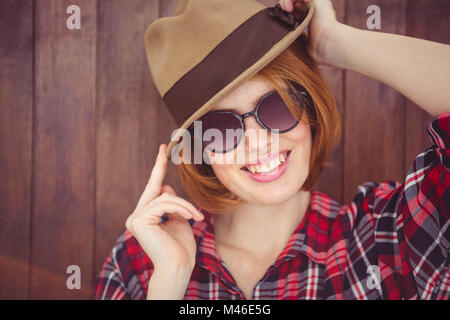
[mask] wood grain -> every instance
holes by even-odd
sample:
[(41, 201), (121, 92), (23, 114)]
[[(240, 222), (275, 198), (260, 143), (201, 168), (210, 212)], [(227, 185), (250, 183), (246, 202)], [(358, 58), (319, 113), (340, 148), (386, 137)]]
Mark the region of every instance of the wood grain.
[[(77, 1), (82, 13), (81, 30), (67, 30), (66, 25), (66, 8), (73, 3), (67, 0), (36, 1), (36, 20), (35, 24), (36, 42), (35, 112), (33, 186), (32, 249), (31, 253), (32, 273), (30, 299), (88, 299), (92, 291), (93, 261), (95, 148), (95, 80), (96, 58), (96, 1), (88, 0)], [(66, 270), (69, 265), (78, 265), (81, 269), (81, 290), (68, 290), (66, 283)]]
[[(405, 106), (406, 100), (400, 93), (389, 87), (365, 76), (347, 70), (345, 100), (345, 118), (344, 137), (345, 141), (344, 152), (344, 197), (346, 203), (351, 200), (357, 190), (357, 186), (367, 181), (402, 180), (405, 175), (404, 163), (405, 141), (404, 131), (405, 121)], [(406, 0), (380, 0), (375, 3), (381, 8), (382, 21), (381, 26), (383, 32), (402, 34), (406, 34), (406, 22), (405, 18), (406, 6)], [(355, 27), (366, 29), (366, 20), (368, 16), (366, 10), (368, 6), (374, 4), (372, 0), (363, 0), (359, 1), (353, 1), (347, 7), (347, 23)]]
[[(407, 2), (407, 35), (420, 38), (443, 43), (450, 44), (450, 21), (449, 17), (450, 9), (450, 1), (446, 0), (416, 0)], [(408, 169), (418, 154), (431, 145), (431, 140), (426, 130), (427, 127), (434, 118), (408, 99), (406, 106), (406, 133), (405, 168)]]
[[(332, 166), (325, 168), (320, 177), (316, 189), (327, 194), (332, 198), (342, 203), (344, 200), (344, 190), (343, 186), (344, 182), (343, 169), (343, 154), (344, 138), (341, 134), (340, 140), (336, 142), (336, 145), (330, 156), (329, 161)], [(334, 95), (341, 119), (343, 126), (344, 124), (345, 108), (344, 100), (346, 71), (341, 70), (327, 66), (320, 66), (320, 69), (326, 82)], [(346, 17), (346, 12), (347, 0), (334, 0), (333, 4), (338, 21), (345, 23)]]
[(31, 0), (18, 1), (12, 0), (1, 0), (0, 5), (0, 299), (24, 299), (28, 298), (30, 217), (31, 199), (32, 151), (33, 63), (33, 6)]
[(96, 209), (96, 237), (95, 270), (97, 274), (120, 234), (124, 231), (126, 218), (135, 208), (149, 178), (156, 157), (158, 132), (157, 91), (151, 79), (145, 54), (144, 35), (146, 29), (158, 17), (159, 11), (158, 1), (138, 0), (129, 1), (114, 0), (99, 2), (98, 88), (97, 132)]

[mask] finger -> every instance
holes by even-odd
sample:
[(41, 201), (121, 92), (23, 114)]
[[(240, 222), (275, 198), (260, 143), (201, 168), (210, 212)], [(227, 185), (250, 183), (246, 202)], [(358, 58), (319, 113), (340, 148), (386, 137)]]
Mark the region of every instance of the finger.
[[(164, 227), (166, 225), (160, 224), (160, 220), (158, 221), (157, 217), (161, 217), (165, 214), (171, 215), (171, 218), (177, 217), (175, 218), (181, 222), (184, 222), (186, 226), (189, 226), (187, 219), (189, 212), (185, 212), (184, 209), (178, 206), (160, 204), (150, 209), (147, 215), (141, 216), (133, 220), (130, 224), (131, 232), (133, 235), (144, 248), (144, 250), (150, 254), (156, 250), (161, 246), (161, 240), (167, 239), (167, 236), (171, 237), (170, 227), (169, 229)], [(145, 240), (141, 239), (145, 236)], [(149, 256), (152, 260), (153, 257)]]
[(139, 215), (133, 214), (129, 216), (126, 222), (126, 227), (134, 236), (136, 233), (136, 227), (142, 227), (144, 222), (146, 226), (151, 225), (160, 225), (162, 216), (167, 213), (175, 214), (185, 219), (192, 219), (192, 213), (186, 208), (175, 203), (158, 203), (151, 206), (144, 207), (142, 214)]
[(171, 197), (168, 199), (173, 199), (178, 203), (181, 205), (187, 206), (188, 209), (193, 213), (194, 219), (200, 221), (204, 219), (204, 214), (200, 211), (190, 202), (182, 198), (176, 196), (176, 193), (174, 189), (169, 185), (164, 185), (162, 188), (162, 193), (166, 193), (176, 197)]
[[(204, 215), (198, 210), (196, 208), (193, 204), (186, 200), (180, 197), (167, 193), (163, 193), (159, 197), (155, 199), (150, 203), (146, 205), (146, 207), (139, 212), (143, 212), (146, 208), (147, 207), (151, 207), (156, 204), (161, 203), (172, 203), (177, 204), (184, 207), (188, 210), (189, 210), (192, 215), (194, 220), (200, 221), (204, 219)], [(143, 214), (138, 212), (137, 215), (140, 215)]]
[[(193, 204), (188, 201), (184, 199), (165, 192), (158, 197), (152, 201), (148, 203), (142, 208), (134, 211), (128, 218), (126, 222), (126, 226), (128, 230), (132, 231), (132, 226), (130, 226), (131, 222), (138, 217), (144, 215), (153, 207), (158, 204), (164, 204), (166, 203), (180, 206), (189, 212), (191, 216), (189, 219), (193, 219), (197, 221), (202, 221), (204, 218), (204, 214), (199, 211)], [(162, 187), (174, 193), (176, 192), (170, 186), (166, 185)], [(162, 216), (154, 219), (158, 220), (162, 221)]]
[(297, 1), (293, 4), (293, 8), (296, 12), (297, 11), (303, 12), (307, 10), (307, 4), (303, 1)]
[(293, 4), (293, 0), (289, 0), (285, 1), (285, 11), (290, 12), (292, 12), (294, 8)]
[(167, 171), (168, 161), (165, 155), (166, 150), (167, 146), (163, 144), (160, 146), (158, 155), (156, 159), (155, 164), (152, 170), (151, 175), (144, 191), (140, 198), (136, 209), (138, 210), (144, 206), (149, 202), (158, 196), (161, 192), (161, 186)]
[(186, 220), (192, 219), (193, 217), (192, 213), (186, 208), (176, 203), (168, 202), (160, 203), (155, 204), (151, 207), (149, 207), (143, 215), (136, 217), (138, 218), (135, 219), (139, 221), (143, 219), (151, 224), (158, 225), (160, 224), (162, 220), (161, 218), (166, 214), (170, 214), (175, 215), (182, 218)]

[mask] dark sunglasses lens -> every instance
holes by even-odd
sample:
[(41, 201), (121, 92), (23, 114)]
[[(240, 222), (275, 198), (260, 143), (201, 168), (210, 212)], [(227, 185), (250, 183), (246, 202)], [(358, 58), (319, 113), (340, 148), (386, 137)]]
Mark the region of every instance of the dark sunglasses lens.
[(275, 92), (264, 98), (260, 105), (258, 109), (258, 116), (263, 125), (272, 130), (278, 130), (282, 132), (288, 131), (297, 125), (297, 121), (288, 108), (282, 98), (278, 93), (279, 92)]
[(202, 119), (202, 134), (203, 138), (202, 141), (204, 146), (211, 151), (221, 153), (233, 150), (239, 143), (243, 135), (243, 132), (240, 121), (236, 116), (231, 113), (225, 112), (214, 112), (204, 116)]

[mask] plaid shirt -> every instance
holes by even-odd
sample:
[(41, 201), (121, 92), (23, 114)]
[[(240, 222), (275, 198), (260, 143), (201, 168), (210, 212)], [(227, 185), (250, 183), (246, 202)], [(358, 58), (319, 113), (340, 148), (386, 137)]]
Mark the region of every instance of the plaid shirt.
[[(292, 235), (285, 248), (254, 288), (252, 299), (450, 299), (450, 113), (446, 112), (437, 117), (429, 126), (427, 130), (433, 145), (420, 153), (412, 164), (403, 184), (394, 181), (376, 182), (367, 182), (360, 185), (351, 203), (343, 206), (320, 191), (313, 191), (311, 201), (303, 219)], [(94, 299), (145, 299), (149, 280), (154, 266), (134, 237), (126, 230), (119, 238), (106, 261), (97, 279), (97, 286)], [(214, 216), (202, 210), (206, 219), (192, 224), (197, 246), (196, 263), (184, 299), (242, 299), (246, 298), (226, 266), (216, 254), (214, 232)]]

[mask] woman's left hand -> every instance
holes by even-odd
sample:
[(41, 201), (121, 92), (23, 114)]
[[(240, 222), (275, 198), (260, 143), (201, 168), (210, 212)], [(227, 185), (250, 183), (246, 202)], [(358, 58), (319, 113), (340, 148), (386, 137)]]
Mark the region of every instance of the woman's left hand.
[(315, 9), (314, 15), (309, 25), (308, 46), (308, 52), (317, 63), (322, 64), (332, 64), (328, 59), (330, 53), (326, 51), (327, 47), (326, 45), (341, 24), (337, 20), (335, 11), (332, 2), (329, 0), (281, 0), (279, 3), (282, 9), (288, 12), (304, 11), (307, 3), (312, 2), (314, 3)]

